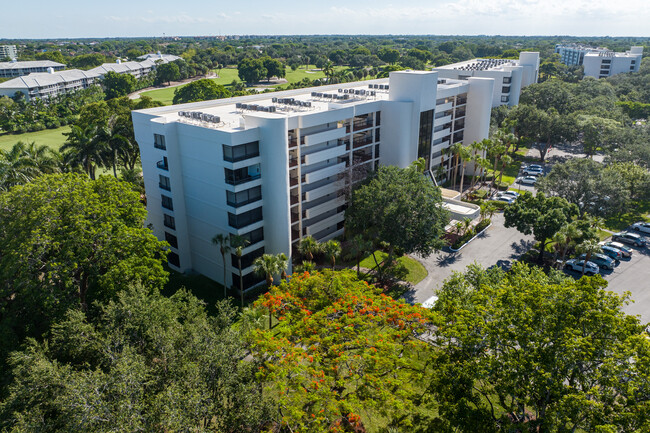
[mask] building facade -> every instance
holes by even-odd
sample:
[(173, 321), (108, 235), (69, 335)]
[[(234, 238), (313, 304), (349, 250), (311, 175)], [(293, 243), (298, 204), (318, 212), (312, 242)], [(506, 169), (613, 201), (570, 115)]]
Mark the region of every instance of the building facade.
[(0, 45), (0, 59), (3, 59), (8, 58), (12, 60), (17, 58), (17, 52), (16, 45)]
[(12, 97), (17, 93), (23, 93), (28, 101), (34, 98), (48, 98), (54, 96), (87, 88), (96, 83), (99, 79), (99, 75), (87, 71), (83, 71), (75, 69), (56, 72), (50, 68), (50, 72), (40, 73), (33, 73), (0, 83), (0, 96)]
[[(253, 260), (265, 253), (293, 255), (302, 236), (310, 235), (322, 242), (342, 234), (347, 196), (352, 187), (381, 165), (407, 166), (420, 157), (426, 159), (429, 175), (452, 170), (450, 157), (442, 151), (455, 142), (470, 143), (488, 137), (494, 79), (472, 77), (467, 80), (439, 80), (436, 72), (399, 71), (391, 73), (390, 78), (202, 102), (132, 112), (136, 138), (140, 147), (147, 201), (148, 219), (156, 236), (170, 243), (170, 267), (182, 272), (191, 269), (220, 282), (225, 265), (211, 239), (218, 233), (241, 236), (248, 241), (242, 260), (244, 285), (248, 288), (262, 280), (251, 272)], [(239, 274), (234, 256), (226, 256), (226, 285), (239, 287)]]
[(615, 75), (619, 73), (634, 72), (638, 72), (643, 54), (643, 46), (633, 46), (629, 51), (623, 52), (615, 52), (608, 49), (600, 47), (596, 48), (578, 44), (557, 44), (555, 50), (559, 55), (562, 63), (569, 66), (584, 66), (584, 75), (596, 78), (604, 78)]
[(22, 61), (0, 62), (0, 78), (10, 78), (24, 76), (33, 73), (45, 73), (50, 69), (56, 72), (64, 69), (66, 65), (56, 62), (47, 60), (45, 61)]
[(441, 78), (458, 79), (466, 79), (470, 77), (494, 78), (494, 88), (492, 98), (492, 106), (508, 105), (513, 106), (518, 104), (521, 90), (525, 87), (538, 81), (539, 69), (539, 52), (521, 52), (518, 60), (500, 59), (476, 59), (434, 68)]

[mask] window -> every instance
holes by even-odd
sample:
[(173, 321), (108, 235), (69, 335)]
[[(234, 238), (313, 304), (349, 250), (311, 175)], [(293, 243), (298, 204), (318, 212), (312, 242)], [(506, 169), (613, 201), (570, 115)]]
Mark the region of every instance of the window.
[(426, 170), (430, 168), (430, 157), (432, 140), (433, 128), (434, 110), (428, 110), (420, 113), (420, 121), (418, 147), (418, 158), (424, 158), (426, 162), (425, 166)]
[(504, 103), (508, 103), (509, 101), (509, 96), (501, 96), (501, 102)]
[[(248, 253), (242, 256), (241, 261), (241, 269), (245, 269), (252, 265), (254, 260), (259, 257), (261, 257), (264, 253), (264, 247)], [(231, 254), (231, 261), (233, 268), (239, 269), (238, 257), (235, 254)]]
[(235, 193), (227, 190), (227, 205), (234, 207), (239, 207), (262, 199), (261, 190), (261, 185), (253, 188), (243, 191)]
[(160, 169), (168, 171), (169, 169), (168, 164), (168, 160), (166, 156), (164, 156), (162, 161), (157, 162), (157, 167)]
[(236, 228), (242, 228), (262, 220), (263, 218), (262, 211), (262, 207), (260, 207), (238, 215), (233, 214), (229, 212), (228, 214), (229, 226)]
[(164, 225), (172, 229), (175, 229), (175, 218), (167, 214), (164, 214)]
[(503, 84), (510, 84), (512, 79), (511, 77), (503, 77)]
[(380, 145), (378, 144), (376, 145), (375, 146), (375, 153), (374, 157), (377, 158), (381, 157), (380, 156)]
[(509, 93), (510, 91), (510, 86), (503, 86), (502, 89), (502, 93)]
[(259, 156), (259, 141), (247, 143), (235, 146), (231, 146), (223, 145), (223, 157), (225, 161), (235, 162)]
[(159, 149), (166, 150), (165, 136), (158, 134), (154, 134), (154, 147)]
[(168, 263), (176, 267), (180, 267), (180, 260), (178, 254), (177, 254), (173, 252), (169, 252), (167, 257), (168, 261)]
[(165, 195), (161, 195), (162, 201), (162, 207), (171, 210), (173, 210), (173, 206), (172, 199), (171, 197)]
[[(250, 273), (242, 277), (244, 290), (251, 287), (256, 285), (264, 281), (264, 276), (259, 276), (253, 272)], [(240, 278), (238, 274), (233, 272), (232, 275), (232, 279), (234, 287), (239, 288), (240, 286)]]
[(162, 189), (169, 191), (171, 190), (170, 183), (170, 178), (166, 176), (162, 175), (159, 175), (159, 187)]
[(380, 130), (378, 127), (375, 131), (375, 142), (379, 142), (380, 140)]
[(176, 236), (169, 233), (170, 232), (165, 232), (165, 239), (172, 247), (177, 248), (178, 248), (177, 236), (176, 238)]
[[(264, 240), (264, 233), (263, 226), (259, 228), (254, 230), (250, 232), (240, 235), (243, 240), (247, 241), (246, 246), (253, 245)], [(231, 246), (234, 242), (231, 236)]]
[(259, 165), (256, 165), (233, 170), (224, 167), (225, 173), (225, 182), (231, 185), (237, 185), (251, 181), (260, 178), (259, 169)]
[(375, 117), (376, 121), (375, 124), (376, 126), (380, 126), (381, 122), (381, 113), (382, 112), (378, 111), (375, 113)]

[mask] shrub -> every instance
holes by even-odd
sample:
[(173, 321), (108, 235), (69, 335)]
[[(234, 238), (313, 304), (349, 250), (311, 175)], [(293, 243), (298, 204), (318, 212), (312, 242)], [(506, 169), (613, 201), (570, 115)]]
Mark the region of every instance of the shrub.
[(476, 232), (474, 228), (470, 228), (467, 232), (460, 237), (453, 243), (451, 247), (456, 250), (466, 243), (476, 235)]
[(478, 233), (485, 229), (486, 228), (491, 224), (491, 220), (488, 218), (487, 218), (480, 222), (479, 222), (475, 228), (476, 233)]
[(510, 184), (506, 182), (500, 182), (499, 184), (498, 182), (496, 186), (499, 191), (505, 191), (509, 189)]

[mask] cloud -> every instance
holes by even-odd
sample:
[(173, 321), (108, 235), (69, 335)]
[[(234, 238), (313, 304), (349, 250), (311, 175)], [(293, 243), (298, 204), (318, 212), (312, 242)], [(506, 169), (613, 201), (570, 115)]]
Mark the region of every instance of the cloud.
[(232, 17), (224, 13), (219, 13), (210, 17), (197, 17), (184, 13), (176, 15), (146, 16), (106, 16), (106, 19), (113, 22), (127, 23), (168, 24), (212, 24), (222, 22), (225, 20), (232, 19)]

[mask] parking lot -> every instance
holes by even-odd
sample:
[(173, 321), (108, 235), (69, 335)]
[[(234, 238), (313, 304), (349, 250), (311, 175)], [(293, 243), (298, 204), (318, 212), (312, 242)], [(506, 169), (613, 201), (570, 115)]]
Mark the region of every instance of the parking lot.
[[(496, 214), (493, 219), (493, 225), (482, 235), (456, 253), (442, 251), (420, 260), (428, 271), (428, 276), (404, 296), (409, 302), (422, 302), (434, 295), (435, 291), (442, 286), (443, 282), (455, 272), (464, 272), (468, 265), (476, 263), (486, 268), (493, 266), (508, 267), (535, 244), (532, 236), (523, 235), (513, 228), (504, 228), (503, 214)], [(639, 315), (642, 322), (646, 323), (650, 322), (650, 250), (647, 246), (642, 248), (630, 247), (635, 251), (630, 259), (622, 259), (613, 271), (602, 271), (602, 275), (608, 283), (608, 290), (621, 295), (626, 292), (630, 292), (630, 303), (622, 308), (627, 314)], [(580, 279), (580, 272), (564, 271), (569, 275)]]

